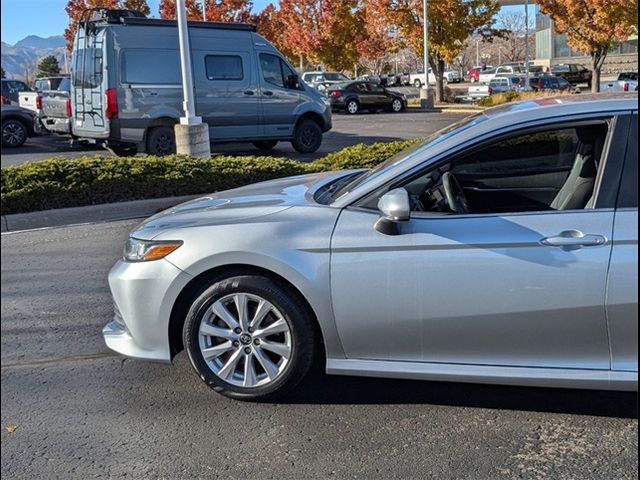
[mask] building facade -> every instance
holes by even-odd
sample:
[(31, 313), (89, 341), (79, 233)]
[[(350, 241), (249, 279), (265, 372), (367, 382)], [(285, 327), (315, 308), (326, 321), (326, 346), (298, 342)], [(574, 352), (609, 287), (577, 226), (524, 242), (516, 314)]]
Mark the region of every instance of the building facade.
[[(572, 50), (568, 44), (566, 34), (558, 34), (554, 28), (553, 21), (546, 15), (542, 14), (536, 5), (536, 48), (535, 63), (546, 67), (563, 63), (580, 63), (590, 68), (591, 60), (589, 56)], [(638, 71), (638, 36), (634, 35), (610, 51), (602, 68), (602, 76), (613, 75), (621, 71)]]

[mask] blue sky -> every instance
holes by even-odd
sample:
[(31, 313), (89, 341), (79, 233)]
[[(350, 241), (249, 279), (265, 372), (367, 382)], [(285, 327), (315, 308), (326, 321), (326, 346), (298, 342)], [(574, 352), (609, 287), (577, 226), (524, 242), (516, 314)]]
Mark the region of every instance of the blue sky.
[[(37, 35), (43, 37), (62, 34), (68, 22), (68, 18), (64, 9), (67, 0), (0, 0), (1, 10), (1, 40), (11, 45), (28, 35)], [(261, 11), (271, 0), (253, 0), (254, 6), (254, 11)], [(153, 16), (157, 16), (159, 0), (147, 0)], [(509, 9), (523, 8), (525, 7), (505, 7)], [(533, 14), (532, 8), (529, 14)]]

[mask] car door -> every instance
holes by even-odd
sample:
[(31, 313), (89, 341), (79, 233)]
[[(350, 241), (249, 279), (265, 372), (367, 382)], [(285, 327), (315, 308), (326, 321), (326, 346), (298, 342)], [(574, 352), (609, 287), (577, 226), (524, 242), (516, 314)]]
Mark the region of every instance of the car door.
[[(604, 203), (588, 209), (565, 211), (547, 210), (509, 213), (457, 215), (414, 213), (396, 235), (382, 234), (375, 229), (380, 214), (372, 208), (358, 204), (343, 210), (336, 225), (331, 246), (331, 292), (337, 327), (347, 358), (359, 359), (535, 367), (609, 369), (610, 361), (604, 307), (604, 297), (614, 215), (613, 209)], [(612, 147), (611, 154), (620, 154)]]
[(386, 107), (390, 105), (390, 96), (386, 92), (385, 88), (379, 85), (368, 83), (367, 86), (369, 91), (368, 94), (370, 98), (370, 106), (377, 108), (382, 108)]
[(620, 190), (618, 194), (614, 225), (613, 244), (607, 284), (606, 309), (611, 345), (612, 369), (624, 371), (638, 371), (638, 201), (637, 197), (638, 131), (637, 112), (632, 118), (624, 167), (622, 172)]
[(258, 82), (255, 65), (249, 41), (238, 40), (229, 45), (220, 45), (220, 49), (209, 48), (205, 51), (194, 52), (194, 73), (196, 89), (196, 111), (209, 126), (210, 137), (212, 141), (242, 139), (252, 139), (258, 137), (261, 129)]
[(259, 73), (259, 89), (260, 105), (263, 121), (263, 126), (261, 130), (261, 135), (269, 138), (288, 137), (292, 136), (296, 120), (297, 108), (301, 100), (299, 89), (287, 85), (287, 78), (295, 74), (292, 68), (279, 56), (272, 53), (258, 52)]

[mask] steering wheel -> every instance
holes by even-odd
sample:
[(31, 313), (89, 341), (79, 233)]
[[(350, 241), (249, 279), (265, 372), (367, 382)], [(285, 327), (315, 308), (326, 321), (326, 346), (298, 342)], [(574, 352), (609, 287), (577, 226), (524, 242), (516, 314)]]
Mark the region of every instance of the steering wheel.
[(445, 195), (449, 208), (454, 212), (460, 214), (467, 213), (470, 211), (466, 197), (462, 187), (454, 175), (450, 172), (445, 172), (442, 176), (442, 182), (445, 193)]

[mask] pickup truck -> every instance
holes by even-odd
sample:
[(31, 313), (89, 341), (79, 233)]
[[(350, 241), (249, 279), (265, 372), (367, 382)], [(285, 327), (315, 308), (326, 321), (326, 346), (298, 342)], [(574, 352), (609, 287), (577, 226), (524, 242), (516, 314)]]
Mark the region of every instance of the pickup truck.
[(42, 98), (41, 102), (42, 110), (40, 117), (41, 123), (44, 129), (52, 133), (63, 134), (71, 134), (71, 116), (70, 79), (65, 77), (55, 90), (46, 90), (41, 93)]
[(601, 83), (601, 92), (617, 92), (638, 91), (638, 72), (621, 72), (615, 81)]
[(468, 100), (476, 101), (494, 94), (510, 91), (520, 91), (524, 85), (524, 78), (520, 76), (514, 76), (505, 75), (498, 77), (496, 77), (490, 81), (488, 85), (478, 85), (469, 87), (467, 97)]
[[(458, 71), (452, 70), (445, 70), (444, 75), (444, 83), (458, 83), (462, 81), (462, 77)], [(421, 88), (425, 83), (425, 73), (414, 73), (409, 75), (409, 83), (416, 88)], [(429, 84), (435, 85), (436, 81), (435, 74), (429, 68), (428, 75)]]
[(35, 82), (33, 91), (27, 90), (19, 92), (19, 106), (32, 111), (39, 115), (42, 108), (41, 103), (41, 94), (43, 91), (56, 90), (62, 82), (70, 77), (67, 75), (59, 75), (61, 76), (44, 77), (37, 79)]

